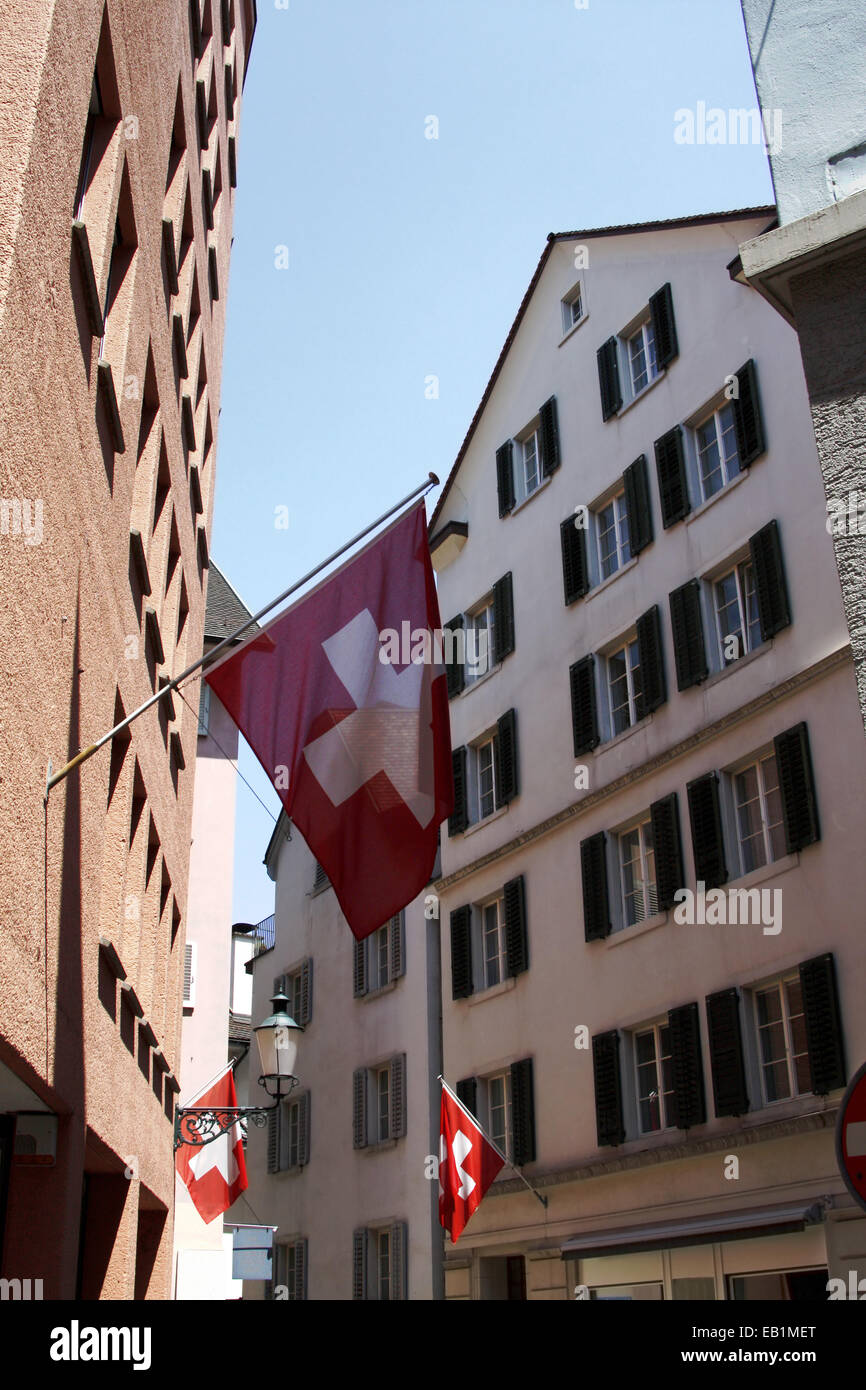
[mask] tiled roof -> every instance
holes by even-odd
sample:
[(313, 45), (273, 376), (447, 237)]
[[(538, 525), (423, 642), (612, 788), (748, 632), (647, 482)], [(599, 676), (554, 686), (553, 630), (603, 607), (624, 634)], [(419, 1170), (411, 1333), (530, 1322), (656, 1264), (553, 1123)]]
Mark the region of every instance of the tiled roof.
[[(218, 641), (227, 637), (252, 616), (219, 568), (211, 561), (209, 572), (207, 590), (204, 635), (205, 639)], [(243, 640), (258, 629), (258, 624), (250, 626), (243, 636)]]

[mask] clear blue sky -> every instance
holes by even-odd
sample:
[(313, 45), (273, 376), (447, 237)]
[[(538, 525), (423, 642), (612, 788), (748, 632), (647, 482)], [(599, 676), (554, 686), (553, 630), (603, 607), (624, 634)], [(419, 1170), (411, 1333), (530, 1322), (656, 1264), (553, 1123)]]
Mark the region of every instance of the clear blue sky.
[[(756, 100), (739, 0), (590, 0), (585, 10), (566, 0), (293, 0), (287, 9), (258, 0), (259, 19), (243, 101), (218, 450), (213, 556), (251, 609), (259, 608), (433, 471), (445, 479), (549, 233), (772, 203), (770, 176), (763, 146), (675, 144), (674, 111), (697, 105), (754, 108)], [(273, 885), (260, 865), (274, 822), (240, 781), (238, 785), (234, 920), (258, 920), (273, 910)], [(280, 804), (251, 753), (243, 746), (240, 767), (276, 815)], [(426, 375), (439, 376), (439, 399), (425, 399)], [(429, 116), (439, 119), (439, 139), (424, 138)], [(278, 507), (288, 507), (288, 528), (274, 525)], [(288, 248), (288, 269), (276, 268), (278, 247)]]

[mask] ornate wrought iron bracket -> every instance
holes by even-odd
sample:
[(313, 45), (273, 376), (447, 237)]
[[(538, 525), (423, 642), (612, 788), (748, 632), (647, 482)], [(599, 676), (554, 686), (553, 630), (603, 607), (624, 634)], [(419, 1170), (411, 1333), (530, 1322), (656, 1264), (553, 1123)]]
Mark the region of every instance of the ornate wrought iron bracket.
[[(265, 1127), (269, 1115), (275, 1111), (285, 1097), (278, 1080), (279, 1092), (271, 1105), (262, 1107), (192, 1107), (178, 1108), (175, 1113), (174, 1138), (174, 1150), (185, 1144), (200, 1148), (212, 1142), (240, 1123), (246, 1132), (246, 1124), (251, 1121), (256, 1127)], [(286, 1094), (298, 1083), (292, 1078)], [(260, 1084), (264, 1085), (265, 1078), (260, 1078)]]

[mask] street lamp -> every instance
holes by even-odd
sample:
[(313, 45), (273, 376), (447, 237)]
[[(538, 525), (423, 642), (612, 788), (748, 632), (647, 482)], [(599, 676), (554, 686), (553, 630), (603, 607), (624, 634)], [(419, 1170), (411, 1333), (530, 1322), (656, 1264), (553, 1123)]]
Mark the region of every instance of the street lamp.
[(276, 1110), (283, 1098), (298, 1084), (295, 1069), (299, 1034), (305, 1030), (290, 1015), (287, 1008), (289, 1001), (285, 993), (279, 992), (272, 996), (273, 1013), (254, 1029), (259, 1052), (261, 1071), (259, 1083), (273, 1100), (273, 1105), (257, 1107), (190, 1107), (178, 1108), (175, 1115), (175, 1149), (186, 1143), (199, 1148), (218, 1138), (239, 1122), (250, 1121), (258, 1127), (264, 1127), (270, 1114)]

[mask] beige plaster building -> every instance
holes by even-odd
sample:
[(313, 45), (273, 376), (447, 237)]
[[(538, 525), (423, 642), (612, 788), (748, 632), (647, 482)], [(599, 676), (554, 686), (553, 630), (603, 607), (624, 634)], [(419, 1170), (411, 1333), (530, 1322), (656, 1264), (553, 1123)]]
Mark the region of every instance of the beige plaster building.
[(866, 1272), (866, 1223), (836, 1168), (833, 1127), (845, 1084), (866, 1055), (861, 904), (866, 893), (863, 839), (866, 754), (849, 642), (796, 334), (740, 276), (736, 251), (768, 227), (772, 208), (551, 236), (436, 509), (430, 529), (443, 620), (489, 636), (489, 666), (453, 667), (448, 678), (457, 805), (442, 850), (443, 1073), (547, 1200), (545, 1208), (505, 1169), (445, 1262), (446, 1296), (453, 1299), (827, 1299), (827, 1277)]
[(4, 1278), (41, 1278), (46, 1298), (166, 1297), (170, 1289), (174, 1179), (172, 1120), (176, 1095), (197, 711), (178, 697), (161, 703), (44, 798), (49, 760), (56, 768), (122, 719), (201, 652), (241, 94), (256, 18), (254, 0), (168, 0), (145, 6), (114, 0), (1, 0), (0, 131), (0, 590), (3, 596), (0, 708), (3, 981), (0, 990), (0, 1234)]

